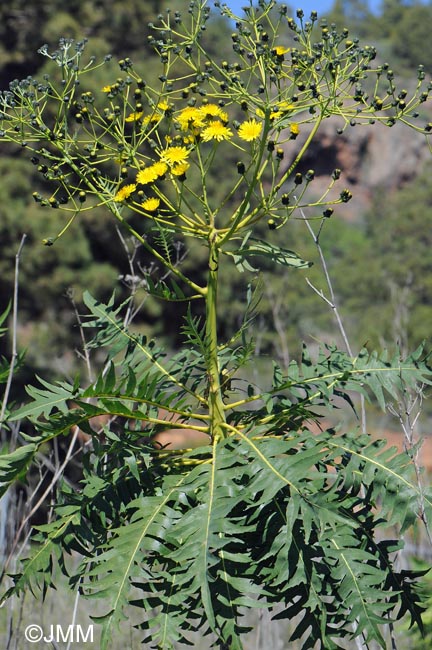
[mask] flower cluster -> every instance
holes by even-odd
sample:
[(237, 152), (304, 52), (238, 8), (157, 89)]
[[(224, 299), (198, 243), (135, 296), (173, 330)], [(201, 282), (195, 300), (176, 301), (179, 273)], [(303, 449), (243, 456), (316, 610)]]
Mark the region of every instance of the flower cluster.
[[(169, 176), (173, 180), (184, 181), (191, 164), (191, 154), (203, 143), (212, 143), (217, 144), (224, 141), (232, 141), (236, 136), (246, 143), (253, 143), (263, 136), (265, 122), (271, 130), (287, 129), (292, 140), (299, 132), (298, 124), (285, 120), (293, 110), (295, 105), (285, 102), (278, 102), (266, 109), (255, 107), (253, 111), (254, 117), (250, 117), (242, 122), (234, 122), (231, 127), (228, 113), (223, 106), (213, 103), (204, 103), (200, 106), (190, 104), (176, 111), (168, 101), (160, 100), (155, 105), (153, 113), (145, 115), (140, 103), (138, 108), (125, 118), (125, 122), (132, 123), (145, 128), (150, 124), (157, 125), (165, 117), (169, 119), (164, 137), (158, 138), (159, 146), (152, 147), (159, 159), (141, 162), (134, 183), (129, 183), (118, 189), (112, 200), (117, 203), (129, 203), (132, 208), (140, 212), (153, 213), (159, 212), (162, 194), (160, 189), (155, 184)], [(106, 86), (101, 90), (108, 93), (113, 91), (113, 86)], [(134, 193), (141, 198), (135, 201)], [(241, 162), (243, 173), (246, 166)], [(242, 150), (242, 145), (233, 143)]]
[[(145, 188), (146, 195), (155, 182), (164, 178), (168, 172), (173, 176), (183, 180), (190, 165), (187, 159), (192, 151), (185, 146), (171, 146), (159, 151), (159, 159), (151, 164), (142, 166), (137, 173), (135, 183), (125, 185), (118, 190), (113, 198), (114, 202), (121, 203), (128, 201), (140, 186)], [(144, 211), (153, 213), (157, 211), (160, 205), (160, 200), (157, 196), (147, 196), (141, 203), (140, 206)]]
[[(139, 187), (145, 187), (147, 192), (151, 185), (165, 177), (168, 172), (174, 177), (183, 179), (190, 166), (188, 158), (192, 150), (190, 146), (182, 145), (178, 146), (172, 145), (158, 151), (159, 159), (149, 164), (143, 164), (137, 173), (135, 183), (123, 186), (115, 194), (113, 200), (118, 203), (122, 203), (128, 200)], [(194, 136), (198, 136), (200, 130), (205, 130), (213, 126), (208, 123), (210, 115), (218, 117), (213, 123), (215, 125), (219, 123), (223, 126), (221, 120), (228, 121), (228, 115), (216, 106), (208, 108), (208, 112), (190, 107), (186, 108), (181, 111), (176, 121), (182, 131), (190, 131)], [(167, 102), (161, 101), (157, 105), (152, 115), (147, 116), (141, 111), (132, 113), (126, 118), (126, 122), (140, 122), (147, 126), (150, 122), (157, 123), (163, 116), (162, 112), (168, 111), (171, 107)], [(146, 212), (155, 212), (160, 204), (160, 199), (153, 197), (147, 197), (140, 205)], [(103, 91), (110, 92), (112, 86), (106, 86)], [(170, 137), (166, 136), (167, 143), (173, 141)], [(183, 142), (188, 142), (187, 138), (183, 138)]]
[(220, 106), (213, 104), (207, 104), (200, 107), (193, 107), (189, 106), (179, 112), (175, 119), (181, 130), (196, 138), (200, 138), (205, 142), (215, 140), (219, 142), (224, 140), (228, 140), (233, 137), (233, 132), (228, 126), (228, 114)]
[[(158, 102), (151, 113), (146, 116), (141, 108), (132, 112), (125, 118), (125, 122), (132, 123), (138, 123), (146, 127), (149, 125), (156, 125), (170, 112), (172, 108), (171, 104), (164, 100)], [(102, 89), (104, 92), (112, 92), (112, 86), (108, 86)]]

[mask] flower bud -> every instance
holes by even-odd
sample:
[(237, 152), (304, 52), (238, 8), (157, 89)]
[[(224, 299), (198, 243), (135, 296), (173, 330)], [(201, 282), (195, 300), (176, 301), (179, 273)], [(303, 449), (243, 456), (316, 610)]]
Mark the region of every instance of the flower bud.
[(301, 173), (296, 173), (294, 178), (294, 182), (297, 186), (298, 185), (302, 184), (303, 180), (303, 177)]
[(348, 189), (344, 189), (341, 193), (340, 195), (340, 199), (343, 203), (347, 203), (352, 198), (352, 194)]
[(119, 63), (121, 70), (125, 71), (132, 67), (132, 61), (128, 57), (120, 60)]
[(81, 202), (79, 203), (84, 203), (86, 200), (86, 192), (84, 191), (80, 191), (78, 195), (78, 200)]
[(381, 110), (383, 106), (383, 102), (384, 103), (382, 99), (378, 97), (375, 97), (372, 103), (373, 108), (374, 108), (377, 110)]

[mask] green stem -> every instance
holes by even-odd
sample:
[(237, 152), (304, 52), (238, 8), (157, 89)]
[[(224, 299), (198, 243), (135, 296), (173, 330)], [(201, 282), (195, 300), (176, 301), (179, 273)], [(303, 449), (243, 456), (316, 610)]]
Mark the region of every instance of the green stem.
[(299, 152), (290, 166), (280, 179), (276, 186), (272, 190), (271, 195), (272, 195), (279, 191), (282, 186), (289, 177), (293, 172), (301, 160), (305, 152), (306, 152), (315, 136), (320, 126), (323, 119), (323, 113), (318, 117), (317, 117), (309, 135), (306, 140)]
[(217, 297), (219, 262), (219, 256), (220, 252), (218, 238), (215, 230), (209, 240), (209, 261), (207, 290), (205, 298), (206, 302), (206, 333), (207, 355), (208, 389), (208, 403), (210, 420), (210, 424), (212, 439), (217, 441), (227, 436), (224, 426), (225, 420), (225, 412), (220, 381), (220, 370), (218, 360), (217, 319)]
[(263, 159), (267, 142), (267, 137), (271, 126), (268, 118), (266, 118), (264, 125), (263, 133), (256, 159), (255, 172), (253, 175), (247, 191), (244, 198), (230, 227), (224, 235), (223, 240), (225, 242), (229, 241), (238, 228), (238, 224), (242, 221), (245, 213), (249, 208), (249, 202), (256, 186), (260, 181), (266, 166), (266, 163), (262, 164)]

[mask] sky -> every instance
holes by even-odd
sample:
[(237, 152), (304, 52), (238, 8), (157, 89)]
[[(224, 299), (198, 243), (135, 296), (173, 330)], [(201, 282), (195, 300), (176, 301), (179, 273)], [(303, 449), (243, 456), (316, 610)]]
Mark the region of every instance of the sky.
[[(298, 8), (303, 9), (306, 17), (309, 15), (312, 10), (316, 10), (318, 13), (318, 18), (322, 14), (331, 9), (334, 0), (284, 0), (284, 3), (293, 8), (294, 10)], [(241, 14), (241, 7), (249, 4), (248, 0), (222, 0), (236, 13)], [(376, 10), (380, 4), (380, 0), (369, 0), (368, 4), (371, 10)]]

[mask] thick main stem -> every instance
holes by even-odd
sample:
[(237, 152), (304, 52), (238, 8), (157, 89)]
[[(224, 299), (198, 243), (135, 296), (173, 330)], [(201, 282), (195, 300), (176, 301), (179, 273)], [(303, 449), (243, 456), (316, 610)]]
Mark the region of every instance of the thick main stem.
[(217, 349), (218, 345), (217, 336), (217, 295), (219, 263), (219, 247), (216, 232), (209, 242), (209, 259), (208, 280), (206, 298), (206, 335), (207, 357), (208, 385), (208, 402), (209, 410), (211, 435), (212, 439), (217, 441), (226, 436), (223, 424), (225, 421), (225, 411), (222, 396), (220, 380), (220, 372)]

